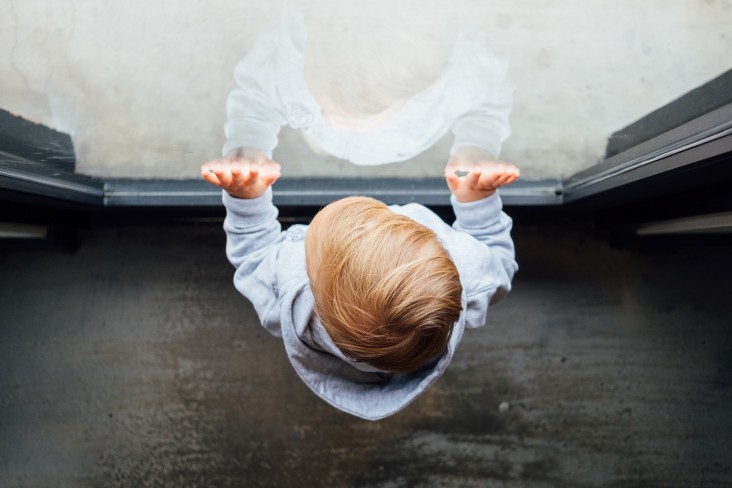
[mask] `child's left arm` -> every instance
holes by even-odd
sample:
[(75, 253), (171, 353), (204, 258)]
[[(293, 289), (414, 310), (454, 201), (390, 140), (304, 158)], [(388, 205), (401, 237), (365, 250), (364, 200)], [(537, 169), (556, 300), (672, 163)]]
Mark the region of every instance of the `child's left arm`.
[(467, 327), (477, 327), (483, 325), (489, 301), (494, 304), (509, 292), (513, 276), (518, 268), (515, 259), (514, 245), (510, 235), (512, 220), (502, 210), (502, 203), (497, 192), (498, 187), (510, 184), (518, 178), (519, 172), (517, 167), (508, 163), (496, 162), (481, 168), (474, 169), (465, 176), (457, 176), (454, 171), (446, 170), (446, 182), (452, 193), (452, 206), (457, 218), (453, 226), (455, 230), (468, 235), (484, 245), (487, 249), (473, 248), (466, 244), (466, 250), (471, 249), (470, 255), (454, 256), (468, 296), (467, 311)]

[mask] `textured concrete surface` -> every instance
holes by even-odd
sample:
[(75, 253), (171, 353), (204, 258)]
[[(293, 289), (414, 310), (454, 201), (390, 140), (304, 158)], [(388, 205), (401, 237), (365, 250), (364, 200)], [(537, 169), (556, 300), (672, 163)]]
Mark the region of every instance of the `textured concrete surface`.
[(0, 265), (0, 487), (340, 487), (727, 487), (732, 483), (729, 455), (732, 450), (732, 264), (728, 247), (697, 246), (636, 251), (613, 249), (588, 235), (567, 230), (518, 228), (515, 233), (520, 267), (512, 294), (490, 313), (488, 327), (467, 333), (453, 364), (435, 387), (402, 413), (375, 424), (342, 414), (316, 398), (292, 371), (279, 341), (260, 328), (249, 304), (234, 291), (218, 223), (93, 228), (82, 233), (82, 246), (76, 254), (44, 251), (1, 251)]
[[(201, 162), (219, 155), (222, 146), (226, 96), (233, 85), (234, 64), (248, 50), (259, 29), (268, 29), (285, 2), (264, 0), (195, 2), (129, 0), (112, 4), (83, 0), (4, 0), (0, 2), (0, 107), (72, 133), (79, 158), (78, 171), (101, 176), (128, 176), (197, 177)], [(504, 147), (503, 158), (521, 165), (524, 177), (559, 177), (593, 164), (603, 154), (606, 136), (730, 68), (729, 49), (732, 18), (732, 0), (564, 0), (484, 1), (462, 0), (471, 22), (490, 33), (493, 50), (509, 61), (516, 86), (512, 136)], [(277, 156), (289, 175), (441, 175), (450, 143), (439, 145), (409, 163), (365, 169), (312, 155), (296, 135), (284, 133)]]

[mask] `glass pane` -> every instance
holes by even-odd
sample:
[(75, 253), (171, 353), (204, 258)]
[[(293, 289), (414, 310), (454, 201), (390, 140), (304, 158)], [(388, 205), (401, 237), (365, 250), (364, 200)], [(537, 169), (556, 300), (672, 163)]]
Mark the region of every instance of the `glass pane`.
[[(222, 154), (228, 95), (237, 88), (236, 67), (243, 109), (229, 114), (230, 143), (265, 141), (273, 137), (271, 126), (284, 122), (273, 157), (282, 164), (284, 176), (440, 176), (458, 136), (458, 144), (478, 146), (520, 166), (524, 178), (563, 177), (596, 163), (603, 153), (608, 135), (730, 68), (729, 46), (732, 29), (732, 4), (728, 1), (652, 0), (548, 1), (544, 0), (372, 2), (320, 1), (299, 5), (287, 2), (218, 0), (214, 2), (142, 1), (117, 2), (30, 0), (0, 4), (0, 107), (72, 135), (77, 157), (76, 172), (105, 177), (197, 178), (201, 163)], [(255, 100), (272, 110), (274, 115), (259, 111)], [(367, 166), (351, 164), (334, 156), (347, 157)], [(510, 112), (510, 138), (506, 121)]]

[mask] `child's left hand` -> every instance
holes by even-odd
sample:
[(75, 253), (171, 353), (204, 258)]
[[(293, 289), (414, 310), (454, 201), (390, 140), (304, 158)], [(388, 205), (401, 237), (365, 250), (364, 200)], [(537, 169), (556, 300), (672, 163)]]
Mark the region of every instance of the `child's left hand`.
[[(458, 201), (466, 203), (476, 201), (492, 195), (499, 187), (513, 183), (519, 177), (520, 171), (515, 165), (497, 160), (489, 153), (481, 148), (465, 146), (458, 149), (449, 161), (445, 169), (445, 176), (448, 187)], [(458, 171), (468, 173), (464, 176), (457, 176)]]
[(267, 160), (262, 163), (243, 160), (220, 159), (207, 162), (201, 167), (201, 175), (204, 180), (223, 189), (233, 197), (243, 199), (249, 199), (256, 198), (264, 194), (269, 187), (280, 177), (280, 165), (273, 161)]

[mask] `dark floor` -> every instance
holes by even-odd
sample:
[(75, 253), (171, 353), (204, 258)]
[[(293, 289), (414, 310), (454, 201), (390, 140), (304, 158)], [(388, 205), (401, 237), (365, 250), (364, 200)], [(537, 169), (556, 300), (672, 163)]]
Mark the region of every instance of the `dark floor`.
[[(260, 487), (413, 487), (727, 487), (732, 485), (732, 258), (729, 247), (704, 245), (616, 251), (601, 241), (576, 232), (516, 227), (519, 266), (513, 293), (490, 313), (488, 327), (467, 332), (453, 365), (433, 389), (400, 414), (375, 424), (342, 414), (315, 397), (291, 369), (280, 343), (260, 328), (250, 306), (231, 285), (232, 269), (224, 257), (223, 234), (218, 224), (130, 226), (86, 231), (77, 254), (43, 251), (0, 251), (0, 487)], [(498, 410), (503, 401), (511, 407), (505, 413)]]

